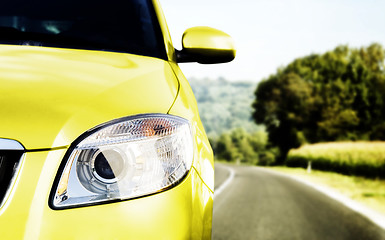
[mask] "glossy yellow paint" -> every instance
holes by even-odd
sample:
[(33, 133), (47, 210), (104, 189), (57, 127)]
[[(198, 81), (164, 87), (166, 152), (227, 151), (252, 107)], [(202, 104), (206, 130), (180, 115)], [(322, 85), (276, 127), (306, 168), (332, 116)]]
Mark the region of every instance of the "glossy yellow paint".
[[(141, 113), (168, 112), (176, 97), (179, 85), (176, 76), (181, 77), (179, 66), (161, 60), (125, 54), (34, 47), (0, 46), (0, 58), (4, 64), (0, 67), (0, 80), (2, 84), (0, 100), (3, 104), (2, 111), (8, 115), (0, 119), (0, 137), (16, 139), (28, 149), (49, 148), (69, 145), (80, 135), (96, 125), (121, 117)], [(96, 206), (57, 211), (50, 209), (48, 205), (49, 195), (60, 164), (66, 150), (27, 152), (16, 184), (7, 202), (0, 210), (0, 225), (3, 239), (110, 239), (122, 237), (130, 239), (209, 239), (211, 232), (213, 185), (213, 169), (210, 163), (208, 172), (202, 169), (204, 165), (212, 162), (212, 153), (200, 121), (195, 100), (187, 81), (183, 78), (177, 100), (169, 113), (190, 119), (195, 135), (194, 166), (187, 177), (180, 185), (165, 192), (134, 200)]]
[(167, 54), (168, 56), (168, 60), (171, 61), (176, 62), (175, 48), (173, 46), (169, 30), (163, 11), (160, 5), (159, 0), (153, 0), (153, 3), (155, 11), (159, 21), (160, 26), (163, 36), (164, 42), (166, 49)]
[(23, 46), (12, 46), (0, 45), (0, 97), (2, 117), (0, 119), (0, 137), (15, 139), (22, 143), (27, 149), (51, 148), (69, 145), (80, 135), (90, 128), (113, 119), (141, 113), (167, 113), (176, 96), (178, 88), (178, 82), (168, 64), (164, 60), (127, 54), (97, 51), (78, 50)]
[(233, 41), (231, 37), (225, 33), (219, 30), (213, 28), (207, 27), (192, 27), (194, 28), (187, 29), (183, 35), (182, 40), (183, 49), (178, 55), (177, 62), (195, 62), (207, 64), (221, 63), (230, 62), (235, 58), (236, 52)]
[[(41, 150), (25, 153), (24, 159), (11, 193), (5, 204), (0, 210), (0, 239), (156, 239), (210, 239), (212, 215), (214, 180), (213, 154), (200, 119), (195, 98), (189, 85), (176, 62), (175, 52), (162, 11), (157, 0), (153, 0), (164, 38), (168, 59), (164, 60), (121, 53), (26, 46), (0, 45), (0, 99), (2, 116), (0, 120), (0, 138), (18, 139), (28, 150), (37, 149), (64, 148), (50, 151)], [(187, 177), (177, 186), (166, 191), (142, 198), (94, 206), (55, 211), (48, 206), (49, 196), (61, 163), (69, 145), (78, 137), (91, 128), (114, 119), (144, 113), (167, 113), (185, 118), (190, 121), (194, 135), (194, 155), (193, 166)]]
[(199, 159), (193, 162), (193, 166), (197, 171), (206, 184), (213, 193), (214, 189), (214, 166), (213, 153), (209, 142), (200, 119), (197, 104), (191, 88), (187, 80), (177, 64), (170, 62), (170, 65), (173, 69), (180, 83), (180, 90), (177, 98), (173, 106), (168, 113), (175, 115), (182, 116), (190, 120), (194, 133), (196, 148), (195, 155), (194, 159)]
[(181, 184), (169, 190), (150, 196), (137, 199), (95, 206), (63, 210), (51, 210), (48, 205), (49, 195), (58, 166), (66, 150), (60, 150), (26, 153), (17, 183), (10, 197), (0, 212), (0, 219), (1, 239), (115, 239), (208, 239), (211, 230), (212, 193), (204, 186), (194, 168)]
[(235, 57), (235, 48), (233, 39), (227, 34), (222, 31), (209, 27), (202, 26), (200, 27), (194, 27), (187, 29), (184, 33), (182, 38), (182, 42), (183, 48), (188, 49), (209, 49), (224, 50), (233, 51)]

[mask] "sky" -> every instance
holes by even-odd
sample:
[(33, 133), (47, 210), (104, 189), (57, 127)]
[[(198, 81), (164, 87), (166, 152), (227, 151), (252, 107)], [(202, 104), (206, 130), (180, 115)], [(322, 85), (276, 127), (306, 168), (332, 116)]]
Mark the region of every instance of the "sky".
[(381, 43), (385, 48), (385, 1), (379, 0), (236, 0), (160, 0), (168, 25), (174, 45), (177, 49), (181, 49), (181, 38), (184, 31), (188, 28), (196, 26), (210, 26), (226, 32), (233, 37), (237, 50), (236, 59), (231, 63), (211, 65), (204, 65), (196, 63), (183, 63), (179, 65), (187, 78), (214, 78), (223, 77), (232, 81), (252, 81), (257, 82), (276, 72), (277, 68), (285, 66), (295, 59), (314, 53), (323, 53), (333, 49), (337, 46), (343, 44), (352, 47), (367, 46), (374, 42)]

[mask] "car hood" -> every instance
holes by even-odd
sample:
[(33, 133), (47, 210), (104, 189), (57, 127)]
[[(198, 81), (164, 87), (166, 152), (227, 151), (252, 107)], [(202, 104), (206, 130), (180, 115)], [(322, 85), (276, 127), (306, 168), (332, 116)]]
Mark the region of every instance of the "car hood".
[(178, 82), (167, 61), (153, 58), (120, 53), (25, 46), (18, 46), (0, 45), (0, 138), (6, 138), (18, 140), (27, 150), (62, 147), (70, 145), (77, 137), (92, 127), (114, 119), (126, 116), (145, 113), (167, 113), (175, 98), (178, 90)]

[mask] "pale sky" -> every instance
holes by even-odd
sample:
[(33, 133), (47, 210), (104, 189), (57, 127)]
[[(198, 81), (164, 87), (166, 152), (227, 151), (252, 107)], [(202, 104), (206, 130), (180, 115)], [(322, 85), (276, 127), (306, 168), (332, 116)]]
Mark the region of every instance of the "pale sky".
[(367, 46), (375, 41), (385, 46), (385, 1), (379, 0), (259, 0), (160, 0), (169, 26), (174, 45), (177, 49), (181, 49), (181, 37), (185, 29), (195, 26), (210, 26), (221, 30), (231, 35), (235, 42), (237, 49), (236, 59), (232, 63), (213, 65), (203, 65), (195, 63), (184, 63), (180, 65), (187, 78), (196, 77), (201, 78), (205, 77), (216, 78), (221, 76), (234, 81), (245, 80), (257, 82), (275, 72), (278, 67), (286, 65), (296, 58), (308, 55), (312, 53), (322, 53), (332, 49), (341, 44), (347, 44), (351, 47)]

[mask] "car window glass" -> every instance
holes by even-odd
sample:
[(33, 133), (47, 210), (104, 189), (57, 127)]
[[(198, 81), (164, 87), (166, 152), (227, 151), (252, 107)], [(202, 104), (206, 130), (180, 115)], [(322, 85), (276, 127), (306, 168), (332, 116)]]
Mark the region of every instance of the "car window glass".
[(13, 0), (4, 2), (0, 9), (0, 43), (75, 48), (125, 52), (156, 57), (162, 57), (162, 50), (163, 44), (156, 28), (159, 27), (154, 16), (152, 7), (150, 1), (138, 0), (113, 0), (107, 1), (103, 0), (85, 1), (68, 0), (64, 1), (40, 0)]

